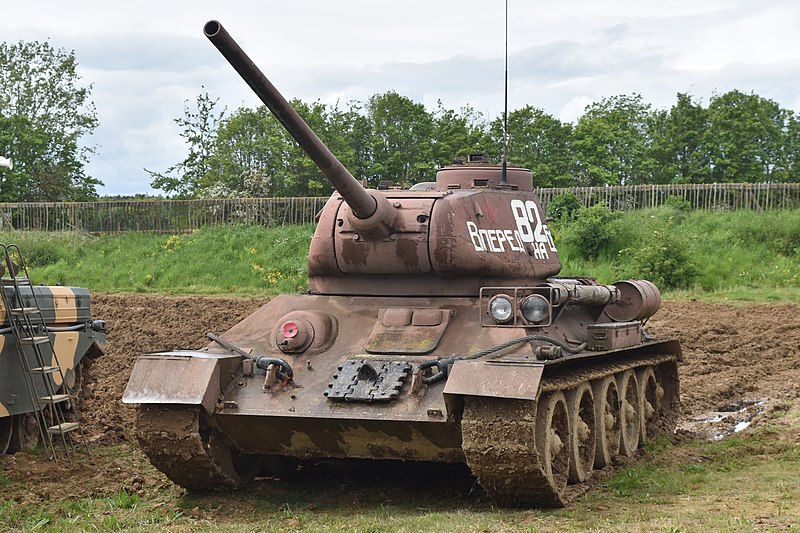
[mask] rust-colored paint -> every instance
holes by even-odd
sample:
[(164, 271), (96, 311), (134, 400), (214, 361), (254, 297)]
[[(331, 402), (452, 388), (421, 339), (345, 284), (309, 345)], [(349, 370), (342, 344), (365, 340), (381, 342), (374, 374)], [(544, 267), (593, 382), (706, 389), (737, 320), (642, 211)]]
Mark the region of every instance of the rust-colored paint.
[(123, 403), (146, 404), (172, 404), (201, 405), (210, 413), (214, 411), (221, 388), (229, 384), (234, 368), (240, 367), (240, 357), (187, 351), (177, 351), (138, 357), (122, 399)]
[(540, 362), (527, 363), (512, 363), (485, 361), (466, 361), (462, 360), (455, 363), (452, 367), (443, 394), (448, 395), (499, 397), (524, 400), (536, 400), (538, 395), (540, 383), (544, 369), (544, 363)]

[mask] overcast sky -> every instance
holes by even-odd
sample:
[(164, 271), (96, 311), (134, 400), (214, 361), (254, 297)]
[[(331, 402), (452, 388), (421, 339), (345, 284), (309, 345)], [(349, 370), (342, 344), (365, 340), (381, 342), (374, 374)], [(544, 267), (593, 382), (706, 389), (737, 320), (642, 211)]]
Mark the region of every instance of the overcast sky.
[[(468, 104), (493, 119), (503, 111), (504, 0), (405, 0), (399, 3), (362, 0), (229, 1), (175, 0), (117, 2), (93, 0), (30, 0), (3, 3), (0, 13), (0, 36), (5, 42), (49, 40), (53, 46), (75, 51), (83, 84), (90, 83), (100, 125), (87, 143), (98, 146), (87, 171), (104, 182), (100, 194), (153, 193), (143, 167), (160, 172), (185, 158), (186, 147), (173, 120), (183, 115), (184, 102), (206, 90), (229, 110), (260, 103), (201, 32), (205, 21), (217, 18), (285, 96), (331, 103), (361, 100), (392, 89), (433, 109), (438, 99), (453, 110)], [(776, 100), (782, 107), (800, 111), (800, 0), (564, 0), (556, 2), (509, 0), (509, 109), (531, 104), (565, 121), (575, 121), (587, 104), (605, 97), (636, 92), (655, 107), (669, 108), (678, 92), (689, 92), (707, 105), (710, 95), (736, 89)]]

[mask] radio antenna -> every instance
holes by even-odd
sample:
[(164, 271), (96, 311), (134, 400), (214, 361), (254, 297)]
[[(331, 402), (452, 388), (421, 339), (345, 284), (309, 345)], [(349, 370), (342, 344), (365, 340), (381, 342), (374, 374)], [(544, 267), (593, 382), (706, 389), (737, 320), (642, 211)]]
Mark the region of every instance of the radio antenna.
[(508, 185), (507, 174), (508, 123), (508, 0), (505, 0), (505, 48), (504, 91), (503, 133), (503, 148), (502, 163), (501, 178), (499, 184), (502, 188)]

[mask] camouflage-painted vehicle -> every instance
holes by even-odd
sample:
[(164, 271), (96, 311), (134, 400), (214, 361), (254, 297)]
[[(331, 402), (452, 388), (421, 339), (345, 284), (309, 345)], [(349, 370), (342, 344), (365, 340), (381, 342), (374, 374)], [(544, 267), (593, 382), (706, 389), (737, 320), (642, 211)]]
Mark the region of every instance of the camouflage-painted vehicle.
[[(82, 361), (100, 356), (106, 341), (105, 323), (91, 320), (89, 291), (83, 288), (56, 286), (26, 286), (20, 288), (21, 302), (16, 301), (13, 288), (9, 286), (9, 278), (3, 277), (3, 287), (12, 309), (31, 309), (36, 305), (40, 310), (51, 343), (40, 343), (39, 348), (52, 369), (43, 376), (26, 375), (29, 369), (36, 369), (39, 365), (30, 352), (24, 352), (27, 359), (27, 370), (23, 366), (13, 332), (9, 312), (0, 299), (0, 453), (10, 453), (33, 448), (40, 442), (40, 435), (44, 434), (37, 421), (37, 413), (46, 407), (38, 400), (49, 394), (48, 390), (58, 393), (68, 392), (74, 400), (80, 393), (82, 382)], [(69, 399), (59, 409), (69, 409)], [(44, 382), (45, 378), (50, 380), (49, 388)]]
[(337, 188), (321, 212), (308, 255), (309, 294), (277, 297), (201, 350), (163, 352), (138, 358), (122, 401), (139, 405), (136, 426), (139, 443), (153, 464), (179, 485), (192, 489), (241, 486), (259, 471), (274, 472), (300, 462), (352, 458), (466, 463), (489, 495), (502, 505), (562, 506), (594, 469), (610, 465), (616, 456), (633, 455), (644, 440), (673, 429), (678, 407), (678, 341), (652, 339), (642, 325), (660, 306), (660, 293), (652, 283), (636, 279), (603, 286), (592, 279), (556, 277), (562, 266), (527, 169), (492, 165), (477, 156), (439, 170), (435, 182), (417, 184), (409, 190), (365, 190), (339, 162), (216, 21), (206, 23), (205, 33)]

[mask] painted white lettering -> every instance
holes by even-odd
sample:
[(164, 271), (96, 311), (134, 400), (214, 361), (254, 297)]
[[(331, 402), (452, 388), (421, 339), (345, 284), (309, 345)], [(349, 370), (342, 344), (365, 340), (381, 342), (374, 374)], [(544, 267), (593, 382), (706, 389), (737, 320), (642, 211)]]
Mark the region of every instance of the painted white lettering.
[(500, 252), (503, 250), (496, 245), (497, 238), (497, 234), (496, 230), (488, 230), (487, 232), (488, 238), (488, 242), (490, 251), (495, 252)]
[(534, 257), (540, 259), (549, 259), (549, 255), (544, 242), (533, 243), (534, 249)]
[(514, 233), (517, 243), (518, 248), (521, 253), (525, 253), (525, 250), (524, 243), (518, 230), (515, 230)]
[(515, 245), (516, 237), (512, 230), (504, 230), (505, 241), (509, 243), (509, 248), (513, 251), (522, 251)]
[(479, 231), (475, 223), (471, 221), (467, 221), (467, 226), (470, 238), (476, 251), (485, 251), (485, 247), (479, 233)]
[(517, 230), (523, 242), (534, 242), (534, 232), (530, 225), (530, 221), (529, 216), (526, 210), (526, 206), (520, 199), (515, 199), (511, 201), (511, 207), (517, 226)]
[(505, 252), (505, 247), (504, 243), (506, 242), (506, 236), (504, 231), (502, 230), (497, 230), (497, 235), (498, 243), (499, 247), (502, 252)]

